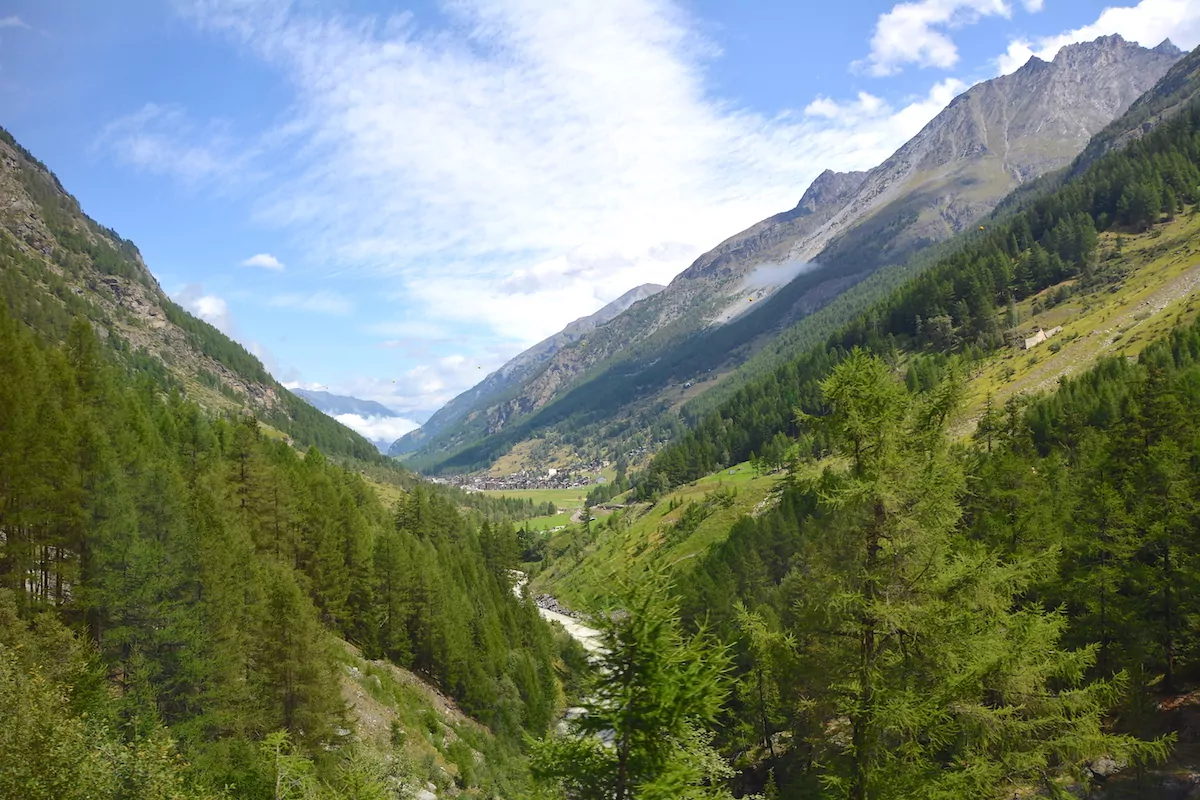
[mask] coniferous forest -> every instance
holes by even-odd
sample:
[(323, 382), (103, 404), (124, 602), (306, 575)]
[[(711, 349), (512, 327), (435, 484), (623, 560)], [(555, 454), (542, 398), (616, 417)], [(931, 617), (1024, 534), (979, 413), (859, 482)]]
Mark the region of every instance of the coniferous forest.
[(557, 643), (531, 604), (514, 597), (508, 572), (517, 555), (514, 529), (466, 518), (447, 498), (417, 487), (390, 511), (358, 475), (332, 464), (314, 447), (302, 455), (282, 442), (264, 438), (252, 417), (213, 418), (145, 376), (132, 378), (109, 359), (87, 322), (74, 322), (62, 347), (48, 345), (0, 312), (0, 409), (0, 693), (0, 796), (31, 798), (277, 797), (278, 761), (263, 740), (283, 736), (296, 753), (323, 754), (324, 796), (334, 797), (357, 780), (340, 688), (337, 638), (426, 676), (516, 752), (525, 733), (543, 734), (560, 704)]

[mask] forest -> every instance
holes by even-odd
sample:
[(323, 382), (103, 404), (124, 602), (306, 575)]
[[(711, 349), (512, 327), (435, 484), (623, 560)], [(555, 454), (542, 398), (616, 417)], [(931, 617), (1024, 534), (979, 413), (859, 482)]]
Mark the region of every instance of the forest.
[[(543, 735), (561, 703), (559, 664), (566, 641), (554, 637), (531, 603), (514, 596), (508, 571), (517, 561), (517, 537), (511, 523), (492, 524), (478, 512), (466, 514), (442, 494), (416, 486), (388, 510), (360, 476), (328, 461), (315, 447), (303, 452), (263, 436), (253, 417), (212, 417), (146, 375), (130, 376), (82, 318), (72, 323), (62, 346), (50, 345), (0, 309), (0, 555), (0, 758), (0, 796), (31, 798), (277, 797), (280, 753), (316, 759), (322, 797), (340, 797), (361, 779), (340, 692), (337, 638), (424, 676), (487, 726), (511, 754), (521, 753), (524, 734)], [(494, 777), (508, 793), (525, 778), (518, 769)], [(276, 741), (275, 756), (261, 743)]]

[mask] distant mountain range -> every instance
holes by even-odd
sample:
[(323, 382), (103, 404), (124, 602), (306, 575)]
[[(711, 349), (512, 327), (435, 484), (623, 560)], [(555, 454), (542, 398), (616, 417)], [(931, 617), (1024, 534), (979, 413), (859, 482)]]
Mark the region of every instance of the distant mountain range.
[(368, 417), (375, 416), (387, 418), (399, 417), (399, 414), (377, 402), (348, 396), (342, 396), (323, 391), (309, 390), (301, 388), (293, 388), (289, 390), (302, 398), (323, 412), (332, 416), (344, 414), (350, 414)]
[(290, 391), (330, 417), (362, 434), (382, 453), (386, 453), (391, 444), (415, 424), (378, 402), (347, 396), (337, 395), (326, 391), (310, 390), (297, 387)]
[(804, 322), (806, 318), (882, 268), (904, 266), (932, 246), (974, 226), (1015, 189), (1071, 163), (1090, 141), (1160, 81), (1184, 54), (1168, 41), (1152, 49), (1111, 36), (1062, 48), (1051, 63), (1035, 57), (1012, 74), (980, 83), (959, 96), (891, 157), (868, 172), (824, 173), (805, 191), (796, 207), (760, 222), (706, 252), (666, 287), (595, 327), (585, 342), (565, 337), (542, 351), (532, 349), (439, 411), (422, 430), (396, 442), (389, 454), (410, 454), (414, 465), (427, 471), (472, 469), (485, 466), (523, 440), (566, 441), (568, 433), (575, 449), (587, 437), (608, 451), (650, 441), (649, 428), (673, 424), (682, 392), (704, 393)]

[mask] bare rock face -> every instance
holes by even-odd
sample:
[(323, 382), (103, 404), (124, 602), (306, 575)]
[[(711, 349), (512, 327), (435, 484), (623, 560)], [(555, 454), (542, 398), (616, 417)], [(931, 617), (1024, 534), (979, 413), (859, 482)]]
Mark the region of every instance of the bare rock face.
[(955, 99), (917, 135), (881, 165), (871, 170), (858, 190), (818, 229), (795, 240), (788, 254), (794, 259), (816, 259), (837, 239), (836, 253), (853, 251), (856, 228), (864, 239), (880, 227), (869, 222), (888, 224), (899, 218), (915, 218), (895, 235), (881, 254), (867, 254), (879, 261), (897, 260), (919, 243), (947, 239), (990, 211), (998, 201), (1022, 183), (1070, 163), (1084, 148), (1091, 137), (1124, 112), (1171, 68), (1181, 55), (1174, 46), (1147, 49), (1114, 35), (1064, 47), (1050, 63), (1035, 57), (1014, 73), (978, 84)]
[(843, 203), (859, 189), (870, 174), (865, 171), (842, 173), (826, 170), (817, 177), (805, 192), (797, 206), (797, 216), (814, 214), (825, 208), (837, 206)]
[[(825, 272), (826, 286), (837, 286), (837, 292), (805, 293), (785, 316), (810, 312), (882, 265), (903, 263), (916, 249), (948, 238), (975, 223), (1020, 184), (1070, 163), (1094, 136), (1160, 80), (1182, 55), (1169, 41), (1150, 50), (1113, 35), (1062, 48), (1051, 63), (1035, 58), (1012, 74), (983, 82), (964, 92), (885, 162), (866, 172), (822, 172), (806, 190), (795, 208), (766, 219), (722, 242), (699, 258), (664, 289), (592, 331), (585, 350), (574, 343), (542, 350), (546, 355), (509, 372), (503, 398), (482, 385), (451, 401), (453, 420), (439, 419), (440, 429), (413, 433), (407, 449), (451, 447), (497, 431), (581, 385), (618, 358), (648, 363), (700, 332), (762, 307), (760, 300), (782, 289), (790, 278), (765, 287), (751, 279), (764, 267), (818, 264)], [(485, 429), (455, 427), (459, 420), (489, 420)]]

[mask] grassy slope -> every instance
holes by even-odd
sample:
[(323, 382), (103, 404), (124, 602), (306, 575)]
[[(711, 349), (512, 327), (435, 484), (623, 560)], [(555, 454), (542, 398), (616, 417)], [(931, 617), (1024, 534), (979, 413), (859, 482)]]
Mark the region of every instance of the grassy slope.
[[(1053, 287), (1020, 304), (1021, 329), (1029, 331), (1061, 325), (1064, 329), (1056, 338), (1029, 351), (1010, 350), (987, 361), (981, 370), (971, 377), (964, 421), (955, 431), (961, 434), (969, 433), (985, 406), (989, 395), (997, 406), (1013, 395), (1054, 389), (1059, 378), (1085, 370), (1099, 357), (1119, 355), (1135, 358), (1148, 343), (1162, 336), (1181, 319), (1195, 312), (1193, 292), (1200, 286), (1200, 214), (1185, 213), (1173, 221), (1136, 236), (1123, 235), (1122, 254), (1111, 260), (1127, 273), (1121, 281), (1105, 290), (1071, 297), (1070, 301), (1033, 315), (1032, 302), (1055, 292)], [(1108, 258), (1116, 249), (1117, 234), (1107, 233), (1101, 237), (1101, 258)], [(1051, 349), (1054, 344), (1061, 346), (1057, 354)]]
[[(987, 360), (969, 379), (965, 408), (953, 431), (959, 436), (969, 436), (990, 397), (997, 406), (1014, 394), (1054, 390), (1060, 377), (1085, 371), (1097, 358), (1116, 355), (1135, 357), (1148, 344), (1197, 312), (1197, 292), (1200, 288), (1200, 215), (1188, 212), (1141, 235), (1122, 234), (1121, 254), (1116, 256), (1117, 234), (1107, 233), (1101, 237), (1101, 257), (1126, 273), (1121, 281), (1098, 291), (1074, 296), (1067, 302), (1033, 315), (1033, 300), (1044, 300), (1058, 288), (1053, 287), (1019, 305), (1022, 331), (1062, 325), (1063, 333), (1030, 351), (1008, 350)], [(625, 524), (601, 531), (591, 543), (576, 526), (551, 537), (547, 565), (533, 581), (534, 590), (553, 593), (569, 605), (586, 608), (591, 598), (603, 593), (608, 577), (652, 561), (675, 564), (688, 560), (724, 538), (738, 517), (762, 509), (781, 479), (779, 475), (756, 477), (744, 463), (731, 476), (728, 469), (680, 488), (653, 506), (639, 505), (625, 511)], [(699, 501), (715, 488), (738, 487), (735, 503), (706, 519), (692, 535), (667, 547), (661, 546), (665, 529), (679, 518), (688, 502)]]
[(462, 713), (452, 701), (413, 673), (384, 661), (368, 661), (351, 645), (341, 642), (340, 655), (342, 695), (355, 738), (367, 749), (392, 764), (394, 769), (406, 776), (404, 796), (412, 796), (432, 783), (441, 797), (462, 791), (461, 797), (492, 797), (497, 789), (520, 790), (527, 779), (526, 766), (520, 753), (505, 750), (485, 727)]
[[(650, 563), (676, 564), (694, 557), (722, 539), (741, 515), (759, 513), (769, 505), (783, 476), (779, 474), (758, 476), (744, 463), (677, 489), (654, 504), (636, 504), (620, 512), (619, 521), (607, 526), (594, 523), (598, 531), (594, 540), (582, 547), (576, 546), (585, 536), (576, 525), (550, 538), (548, 567), (531, 582), (535, 592), (551, 592), (571, 606), (587, 608), (595, 597), (602, 596), (611, 575), (624, 573)], [(689, 503), (702, 503), (706, 495), (720, 491), (737, 492), (730, 507), (719, 507), (688, 537), (673, 543), (665, 542), (670, 526), (679, 520)]]

